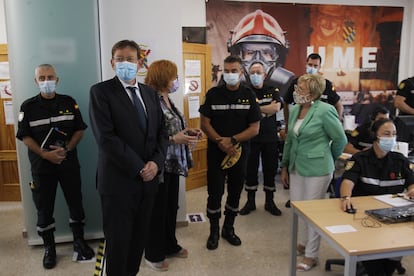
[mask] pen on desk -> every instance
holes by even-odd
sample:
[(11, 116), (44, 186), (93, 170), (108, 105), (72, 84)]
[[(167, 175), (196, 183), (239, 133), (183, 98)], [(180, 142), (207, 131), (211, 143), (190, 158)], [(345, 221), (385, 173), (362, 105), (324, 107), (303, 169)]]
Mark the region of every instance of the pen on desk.
[(391, 197), (394, 198), (398, 198), (396, 197), (401, 198), (402, 198), (409, 201), (413, 201), (413, 200), (412, 198), (407, 196), (404, 194), (392, 194)]

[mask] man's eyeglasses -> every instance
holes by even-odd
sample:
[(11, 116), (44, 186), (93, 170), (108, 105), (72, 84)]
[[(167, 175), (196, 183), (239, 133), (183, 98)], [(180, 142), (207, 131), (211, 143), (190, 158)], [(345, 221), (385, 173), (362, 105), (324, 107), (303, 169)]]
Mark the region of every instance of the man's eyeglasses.
[(137, 63), (138, 59), (134, 57), (113, 57), (113, 60), (116, 62), (125, 62), (125, 61), (133, 63)]

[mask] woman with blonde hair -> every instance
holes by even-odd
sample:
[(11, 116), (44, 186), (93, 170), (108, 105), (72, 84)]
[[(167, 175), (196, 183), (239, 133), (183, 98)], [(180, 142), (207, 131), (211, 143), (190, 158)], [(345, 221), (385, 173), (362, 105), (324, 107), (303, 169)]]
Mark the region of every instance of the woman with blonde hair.
[[(325, 80), (321, 75), (305, 74), (299, 78), (293, 94), (295, 104), (290, 112), (289, 121), (289, 129), (284, 146), (283, 158), (281, 163), (282, 171), (281, 179), (284, 186), (290, 188), (290, 197), (292, 201), (319, 199), (324, 198), (326, 192), (334, 171), (334, 162), (341, 154), (347, 141), (344, 131), (335, 108), (331, 105), (319, 100), (325, 88)], [(297, 266), (297, 271), (308, 271), (317, 264), (320, 238), (314, 228), (299, 220), (299, 236), (298, 253), (304, 255), (303, 260)]]

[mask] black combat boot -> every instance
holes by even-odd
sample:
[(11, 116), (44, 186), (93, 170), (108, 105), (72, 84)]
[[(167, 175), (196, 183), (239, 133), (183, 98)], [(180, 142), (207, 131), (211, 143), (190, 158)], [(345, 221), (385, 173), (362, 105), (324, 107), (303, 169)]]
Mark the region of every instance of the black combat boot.
[(239, 212), (240, 215), (247, 215), (252, 211), (256, 210), (255, 199), (255, 191), (248, 191), (247, 197), (248, 197), (247, 201), (245, 205)]
[(226, 215), (225, 218), (221, 235), (225, 239), (231, 244), (235, 246), (237, 246), (241, 245), (241, 241), (239, 237), (235, 234), (233, 225), (234, 225), (235, 216), (231, 215)]
[(207, 241), (206, 247), (210, 250), (214, 250), (218, 247), (219, 239), (219, 219), (210, 219), (210, 234)]
[(47, 231), (41, 235), (42, 239), (43, 239), (44, 245), (45, 250), (43, 260), (43, 267), (46, 269), (51, 269), (55, 267), (56, 265), (56, 253), (54, 236), (53, 231)]
[(93, 249), (88, 246), (84, 239), (84, 235), (83, 226), (82, 224), (73, 224), (71, 226), (73, 234), (74, 242), (73, 241), (74, 259), (76, 261), (83, 261), (92, 259), (95, 255)]
[(281, 216), (282, 213), (280, 209), (278, 208), (277, 207), (273, 200), (274, 196), (274, 192), (272, 191), (266, 191), (266, 197), (265, 206), (265, 210), (271, 213), (272, 215), (277, 216)]

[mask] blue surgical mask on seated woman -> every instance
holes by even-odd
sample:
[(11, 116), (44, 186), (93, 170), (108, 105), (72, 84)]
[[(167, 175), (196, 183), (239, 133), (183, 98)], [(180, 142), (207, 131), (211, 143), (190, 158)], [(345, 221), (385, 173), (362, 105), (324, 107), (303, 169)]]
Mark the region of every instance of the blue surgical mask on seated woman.
[(175, 79), (173, 82), (173, 86), (171, 88), (169, 92), (172, 93), (176, 92), (177, 91), (179, 87), (179, 83), (178, 79)]
[(253, 86), (257, 87), (261, 85), (263, 80), (263, 76), (260, 74), (258, 74), (254, 73), (256, 74), (251, 74), (249, 75), (250, 79), (251, 82)]
[(116, 75), (122, 80), (126, 82), (128, 82), (136, 78), (137, 72), (137, 64), (126, 61), (122, 62), (117, 62), (115, 63), (115, 67)]
[(378, 137), (379, 141), (379, 143), (378, 144), (381, 150), (387, 153), (393, 149), (396, 144), (396, 137)]
[(55, 92), (56, 86), (56, 80), (50, 80), (48, 81), (39, 81), (38, 84), (40, 91), (48, 95), (49, 95)]
[(226, 83), (227, 84), (231, 86), (236, 86), (239, 81), (240, 78), (239, 73), (223, 73), (223, 79)]

